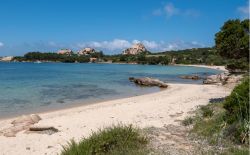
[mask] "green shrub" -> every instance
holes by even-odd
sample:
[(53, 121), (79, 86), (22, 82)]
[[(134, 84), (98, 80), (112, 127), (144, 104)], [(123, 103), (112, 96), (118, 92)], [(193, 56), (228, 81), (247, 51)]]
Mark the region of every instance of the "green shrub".
[(202, 137), (205, 137), (211, 144), (215, 144), (219, 142), (222, 137), (222, 130), (224, 126), (223, 125), (225, 121), (224, 120), (224, 113), (219, 113), (219, 114), (212, 116), (214, 117), (209, 119), (197, 118), (193, 128), (192, 131), (193, 132), (197, 134)]
[(242, 83), (235, 87), (231, 94), (226, 99), (224, 104), (224, 108), (227, 110), (226, 115), (226, 119), (229, 124), (231, 124), (235, 122), (236, 121), (243, 121), (245, 120), (249, 122), (249, 78), (246, 78)]
[(119, 126), (115, 126), (103, 129), (93, 133), (92, 134), (89, 138), (85, 138), (78, 143), (72, 140), (68, 145), (69, 146), (64, 146), (64, 149), (61, 154), (64, 155), (121, 155), (125, 154), (134, 155), (143, 155), (148, 154), (147, 145), (148, 141), (146, 137), (141, 134), (139, 130), (135, 128), (130, 125), (129, 126), (121, 125), (117, 125)]
[(182, 122), (183, 125), (185, 126), (189, 126), (189, 125), (193, 124), (194, 120), (192, 117), (189, 117), (185, 118)]
[(233, 71), (234, 70), (239, 69), (243, 71), (248, 70), (249, 70), (249, 63), (247, 59), (246, 58), (242, 58), (238, 60), (233, 59), (228, 62), (226, 66), (226, 68)]
[(203, 117), (209, 117), (213, 116), (213, 109), (208, 105), (204, 106), (201, 106), (200, 109)]
[(250, 153), (249, 149), (246, 147), (247, 148), (233, 147), (231, 148), (230, 148), (222, 153), (220, 154), (223, 155), (249, 155)]
[(227, 137), (230, 137), (233, 141), (243, 143), (249, 143), (249, 136), (250, 132), (249, 130), (250, 126), (249, 115), (249, 78), (246, 78), (242, 83), (235, 87), (231, 94), (226, 99), (224, 105), (224, 107), (226, 110), (225, 120), (229, 125), (226, 129), (225, 133)]

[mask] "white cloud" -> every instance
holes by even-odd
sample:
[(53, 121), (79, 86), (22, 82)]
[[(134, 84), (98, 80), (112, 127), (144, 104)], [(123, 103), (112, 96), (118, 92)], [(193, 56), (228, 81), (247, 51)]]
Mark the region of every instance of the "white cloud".
[(145, 40), (141, 42), (145, 45), (146, 48), (151, 49), (155, 49), (159, 48), (160, 43), (156, 43), (155, 41), (149, 41)]
[(4, 43), (0, 42), (0, 47), (3, 47), (4, 45)]
[(95, 48), (99, 50), (102, 50), (106, 52), (116, 52), (118, 53), (127, 48), (131, 47), (133, 44), (140, 43), (144, 44), (146, 48), (150, 51), (158, 51), (175, 50), (193, 48), (204, 47), (204, 45), (196, 41), (189, 42), (181, 41), (170, 42), (158, 41), (159, 42), (155, 41), (143, 40), (142, 41), (138, 40), (134, 40), (130, 41), (121, 39), (113, 39), (115, 40), (107, 41), (100, 41), (102, 42), (92, 41), (88, 42), (78, 43), (76, 48), (83, 48), (88, 47)]
[(237, 10), (240, 14), (242, 18), (249, 18), (249, 8), (250, 10), (249, 1), (245, 6), (241, 6), (237, 8)]
[(77, 47), (82, 48), (86, 47), (97, 48), (112, 50), (112, 51), (115, 50), (127, 48), (131, 46), (132, 44), (132, 43), (126, 40), (119, 39), (115, 39), (111, 41), (102, 41), (100, 42), (94, 41), (79, 43), (78, 42)]
[(196, 10), (192, 9), (181, 9), (177, 7), (172, 3), (167, 3), (166, 5), (162, 6), (162, 8), (157, 9), (152, 12), (153, 15), (156, 16), (166, 16), (167, 18), (171, 18), (170, 17), (179, 15), (180, 16), (196, 17), (200, 16), (200, 12)]
[(180, 12), (178, 8), (177, 8), (171, 3), (167, 3), (169, 4), (165, 5), (163, 9), (165, 13), (167, 16), (168, 17), (172, 17), (174, 15), (180, 14), (178, 13)]

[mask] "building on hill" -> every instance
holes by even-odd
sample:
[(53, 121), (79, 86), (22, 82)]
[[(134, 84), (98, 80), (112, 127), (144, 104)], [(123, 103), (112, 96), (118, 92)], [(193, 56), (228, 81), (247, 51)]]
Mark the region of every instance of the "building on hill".
[(136, 55), (147, 51), (147, 50), (143, 44), (141, 43), (136, 43), (138, 44), (134, 44), (132, 47), (125, 50), (124, 50), (122, 54), (125, 55)]
[(62, 49), (58, 51), (57, 54), (59, 54), (72, 55), (73, 53), (73, 51), (69, 49)]
[(80, 55), (88, 55), (96, 52), (95, 49), (91, 48), (85, 48), (83, 49), (78, 51), (77, 54)]

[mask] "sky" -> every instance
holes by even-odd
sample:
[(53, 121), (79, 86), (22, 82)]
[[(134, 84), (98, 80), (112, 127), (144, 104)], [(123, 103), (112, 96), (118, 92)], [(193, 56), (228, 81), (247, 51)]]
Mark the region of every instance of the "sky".
[(67, 48), (75, 51), (87, 47), (91, 47), (97, 50), (101, 50), (106, 54), (116, 54), (136, 43), (142, 42), (147, 49), (153, 52), (161, 51), (214, 46), (214, 34), (219, 31), (224, 22), (229, 19), (242, 19), (249, 18), (249, 4), (248, 0), (0, 0), (0, 56), (7, 56), (11, 55), (18, 56), (32, 51), (49, 52), (56, 52), (57, 50)]

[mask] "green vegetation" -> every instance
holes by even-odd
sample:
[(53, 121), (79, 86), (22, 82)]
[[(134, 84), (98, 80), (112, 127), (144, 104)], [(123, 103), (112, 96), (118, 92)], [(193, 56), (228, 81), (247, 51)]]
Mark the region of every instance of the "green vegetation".
[(216, 103), (211, 103), (205, 106), (201, 106), (197, 111), (195, 116), (186, 118), (182, 123), (186, 125), (194, 124), (191, 133), (196, 136), (203, 139), (204, 138), (212, 145), (222, 147), (225, 149), (223, 154), (248, 154), (250, 153), (247, 147), (249, 144), (249, 136), (250, 132), (249, 131), (250, 127), (249, 116), (249, 78), (247, 77), (236, 87), (234, 89), (230, 95), (222, 102)]
[(208, 106), (201, 106), (200, 108), (202, 115), (204, 118), (208, 117), (212, 117), (214, 113), (213, 114), (213, 110), (212, 107)]
[(194, 120), (194, 118), (192, 117), (189, 117), (185, 118), (182, 122), (182, 123), (184, 126), (188, 126), (192, 124), (193, 124)]
[(231, 139), (237, 142), (244, 143), (249, 143), (249, 136), (250, 132), (249, 130), (250, 126), (249, 115), (249, 78), (246, 78), (241, 84), (236, 87), (235, 87), (230, 96), (227, 97), (225, 102), (224, 105), (225, 110), (226, 108), (225, 121), (230, 125), (232, 125), (227, 130), (226, 134), (231, 137), (233, 137)]
[(248, 70), (249, 66), (249, 19), (248, 19), (241, 21), (237, 19), (238, 20), (229, 20), (225, 22), (221, 29), (215, 36), (215, 38), (216, 48), (220, 55), (225, 58), (231, 59), (230, 63), (227, 65), (228, 69), (237, 69)]
[(99, 59), (103, 57), (103, 53), (102, 52), (98, 52), (88, 55), (81, 55), (73, 54), (69, 55), (65, 54), (49, 53), (34, 52), (30, 52), (21, 57), (15, 57), (14, 60), (17, 61), (49, 61), (58, 62), (75, 63), (73, 62), (85, 63), (90, 61), (90, 58), (97, 58)]
[(85, 138), (78, 143), (72, 140), (69, 144), (69, 145), (64, 147), (64, 149), (61, 154), (64, 155), (122, 155), (126, 154), (133, 155), (144, 155), (148, 154), (147, 143), (148, 145), (148, 139), (144, 136), (141, 133), (139, 129), (135, 128), (130, 125), (129, 126), (121, 125), (117, 125), (119, 126), (115, 126), (103, 129), (93, 133), (92, 134), (89, 138)]
[(223, 59), (220, 55), (219, 56), (214, 48), (197, 48), (195, 49), (189, 49), (173, 51), (160, 52), (156, 53), (149, 53), (149, 52), (136, 55), (115, 55), (109, 56), (105, 55), (104, 58), (105, 61), (119, 62), (126, 63), (133, 63), (144, 64), (155, 65), (162, 64), (160, 65), (177, 64), (195, 64), (216, 65), (224, 65), (227, 63), (227, 59)]
[(217, 54), (217, 51), (213, 48), (195, 48), (193, 49), (189, 49), (174, 51), (168, 51), (155, 54), (152, 54), (152, 56), (157, 56), (158, 54), (163, 55), (165, 55), (170, 58), (171, 62), (171, 63), (182, 64), (197, 64), (216, 65), (223, 65), (227, 63), (227, 61)]

